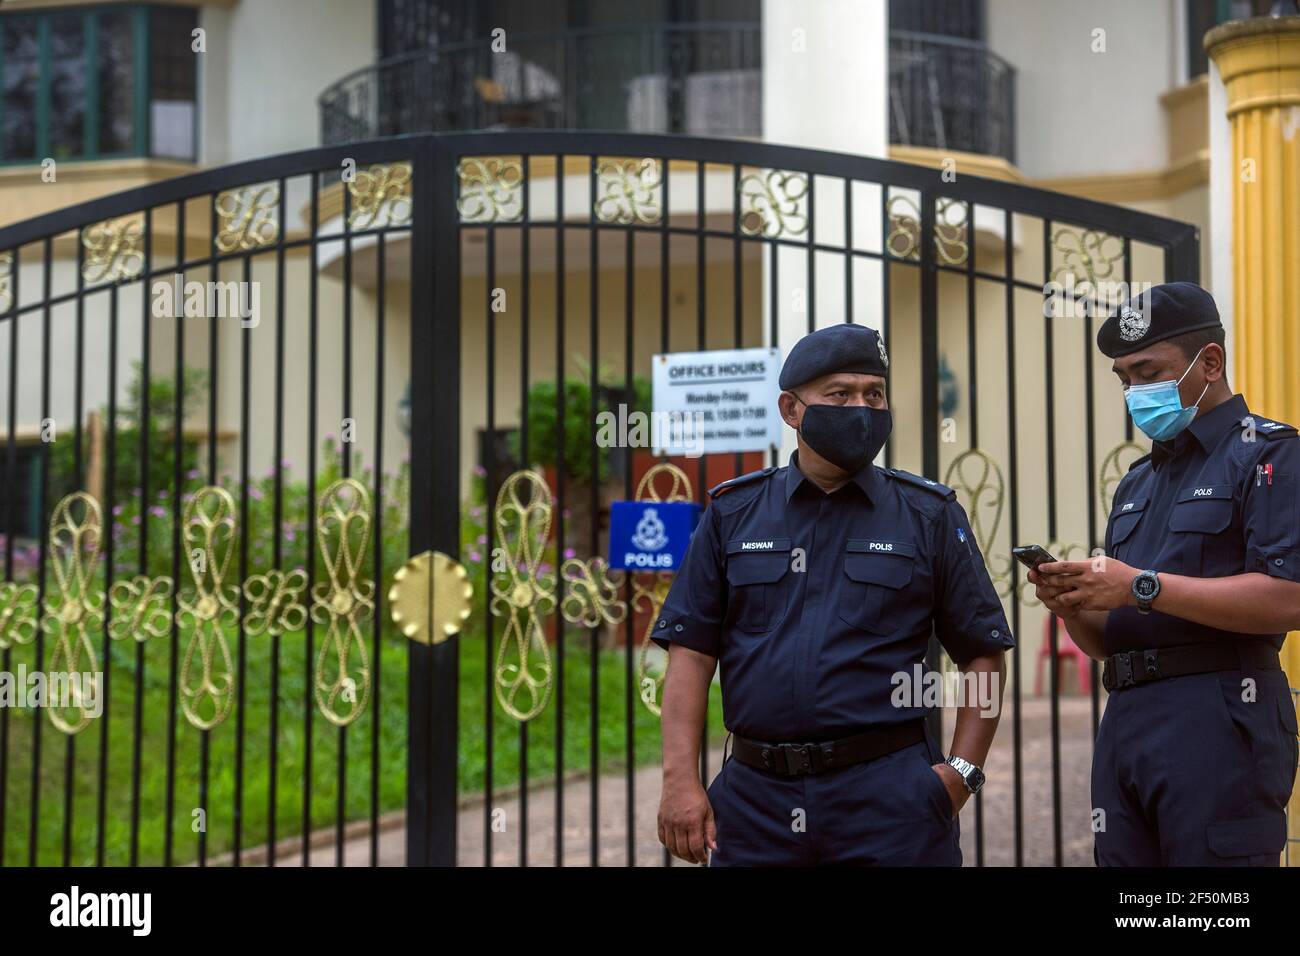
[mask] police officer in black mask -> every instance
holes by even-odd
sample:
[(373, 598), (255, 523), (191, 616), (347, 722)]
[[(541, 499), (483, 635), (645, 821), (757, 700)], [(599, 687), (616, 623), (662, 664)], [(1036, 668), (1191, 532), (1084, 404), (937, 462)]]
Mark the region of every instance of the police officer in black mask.
[[(981, 768), (996, 729), (1009, 628), (962, 509), (951, 490), (929, 479), (872, 464), (892, 430), (885, 389), (888, 356), (878, 331), (847, 323), (812, 332), (793, 347), (779, 377), (781, 418), (798, 433), (798, 448), (787, 466), (768, 468), (716, 485), (657, 622), (653, 638), (670, 653), (663, 703), (664, 779), (659, 819), (660, 840), (679, 858), (716, 865), (961, 865), (957, 812), (983, 781)], [(946, 759), (925, 726), (936, 682), (924, 674), (924, 655), (932, 632), (983, 692), (961, 700), (950, 755)], [(697, 775), (708, 687), (720, 664), (724, 721), (734, 748), (706, 792)]]

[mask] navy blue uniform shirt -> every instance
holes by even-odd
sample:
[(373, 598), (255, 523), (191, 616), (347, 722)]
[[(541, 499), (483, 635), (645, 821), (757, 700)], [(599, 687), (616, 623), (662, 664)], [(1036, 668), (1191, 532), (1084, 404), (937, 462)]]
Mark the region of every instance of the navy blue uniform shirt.
[(797, 451), (787, 467), (765, 469), (720, 485), (700, 521), (656, 623), (652, 638), (663, 648), (674, 642), (720, 659), (724, 726), (737, 735), (773, 742), (834, 739), (876, 725), (902, 722), (926, 715), (926, 706), (894, 706), (895, 674), (919, 674), (932, 631), (959, 665), (1014, 644), (1003, 610), (955, 493), (937, 482), (870, 464), (830, 495), (797, 470)]
[[(1208, 578), (1259, 572), (1293, 581), (1300, 580), (1300, 439), (1292, 426), (1251, 415), (1241, 394), (1199, 416), (1170, 442), (1154, 442), (1151, 454), (1135, 462), (1116, 489), (1105, 537), (1105, 553), (1137, 569)], [(1154, 611), (1146, 616), (1128, 605), (1109, 612), (1105, 632), (1107, 654), (1212, 640), (1265, 639), (1280, 649), (1286, 634), (1248, 635), (1219, 630)]]

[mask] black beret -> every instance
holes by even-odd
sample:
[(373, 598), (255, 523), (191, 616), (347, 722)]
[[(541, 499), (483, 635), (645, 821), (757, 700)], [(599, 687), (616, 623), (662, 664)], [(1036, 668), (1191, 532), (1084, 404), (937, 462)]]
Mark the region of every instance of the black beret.
[(1101, 326), (1097, 334), (1097, 346), (1103, 354), (1113, 358), (1139, 351), (1155, 343), (1194, 331), (1223, 326), (1213, 297), (1203, 288), (1191, 282), (1174, 282), (1153, 287), (1123, 303)]
[(784, 362), (779, 379), (779, 387), (783, 390), (795, 388), (824, 375), (841, 372), (861, 373), (886, 376), (888, 366), (888, 357), (882, 337), (879, 332), (866, 326), (854, 324), (840, 324), (817, 330), (801, 338), (793, 347)]

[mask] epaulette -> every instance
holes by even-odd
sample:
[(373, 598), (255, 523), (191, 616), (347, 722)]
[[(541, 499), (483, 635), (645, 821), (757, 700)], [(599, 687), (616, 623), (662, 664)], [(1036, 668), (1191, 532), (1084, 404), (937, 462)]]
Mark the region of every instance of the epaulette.
[(1145, 463), (1151, 458), (1151, 454), (1149, 453), (1138, 458), (1131, 463), (1126, 471), (1131, 471)]
[(1268, 441), (1296, 437), (1298, 432), (1295, 426), (1255, 416), (1246, 416), (1241, 423), (1241, 427), (1246, 428), (1253, 426), (1256, 433)]
[(955, 498), (955, 491), (942, 483), (898, 469), (890, 468), (884, 470), (888, 476), (915, 486), (945, 498)]
[(763, 469), (733, 478), (722, 482), (709, 489), (708, 493), (711, 498), (715, 498), (733, 488), (748, 484), (762, 478), (769, 476), (777, 470), (777, 466), (770, 466)]

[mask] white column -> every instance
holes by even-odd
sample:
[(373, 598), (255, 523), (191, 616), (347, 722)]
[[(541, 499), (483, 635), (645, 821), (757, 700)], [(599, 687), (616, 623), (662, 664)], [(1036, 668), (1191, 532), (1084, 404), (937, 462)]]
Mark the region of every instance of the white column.
[[(886, 0), (763, 0), (763, 138), (765, 142), (879, 157), (888, 156), (888, 21)], [(807, 257), (803, 251), (785, 247), (780, 254), (778, 270), (778, 345), (784, 355), (808, 329), (808, 288)], [(818, 327), (846, 322), (843, 274), (838, 256), (826, 257), (817, 265), (816, 318)], [(843, 243), (843, 191), (839, 183), (819, 182), (815, 213), (818, 242)], [(879, 284), (866, 282), (864, 273), (859, 271), (854, 293), (855, 320), (879, 328)], [(873, 190), (855, 195), (854, 216), (859, 236), (880, 236), (879, 195)], [(764, 342), (770, 345), (771, 309), (767, 259), (764, 263)], [(793, 432), (787, 428), (782, 460), (795, 448)]]

